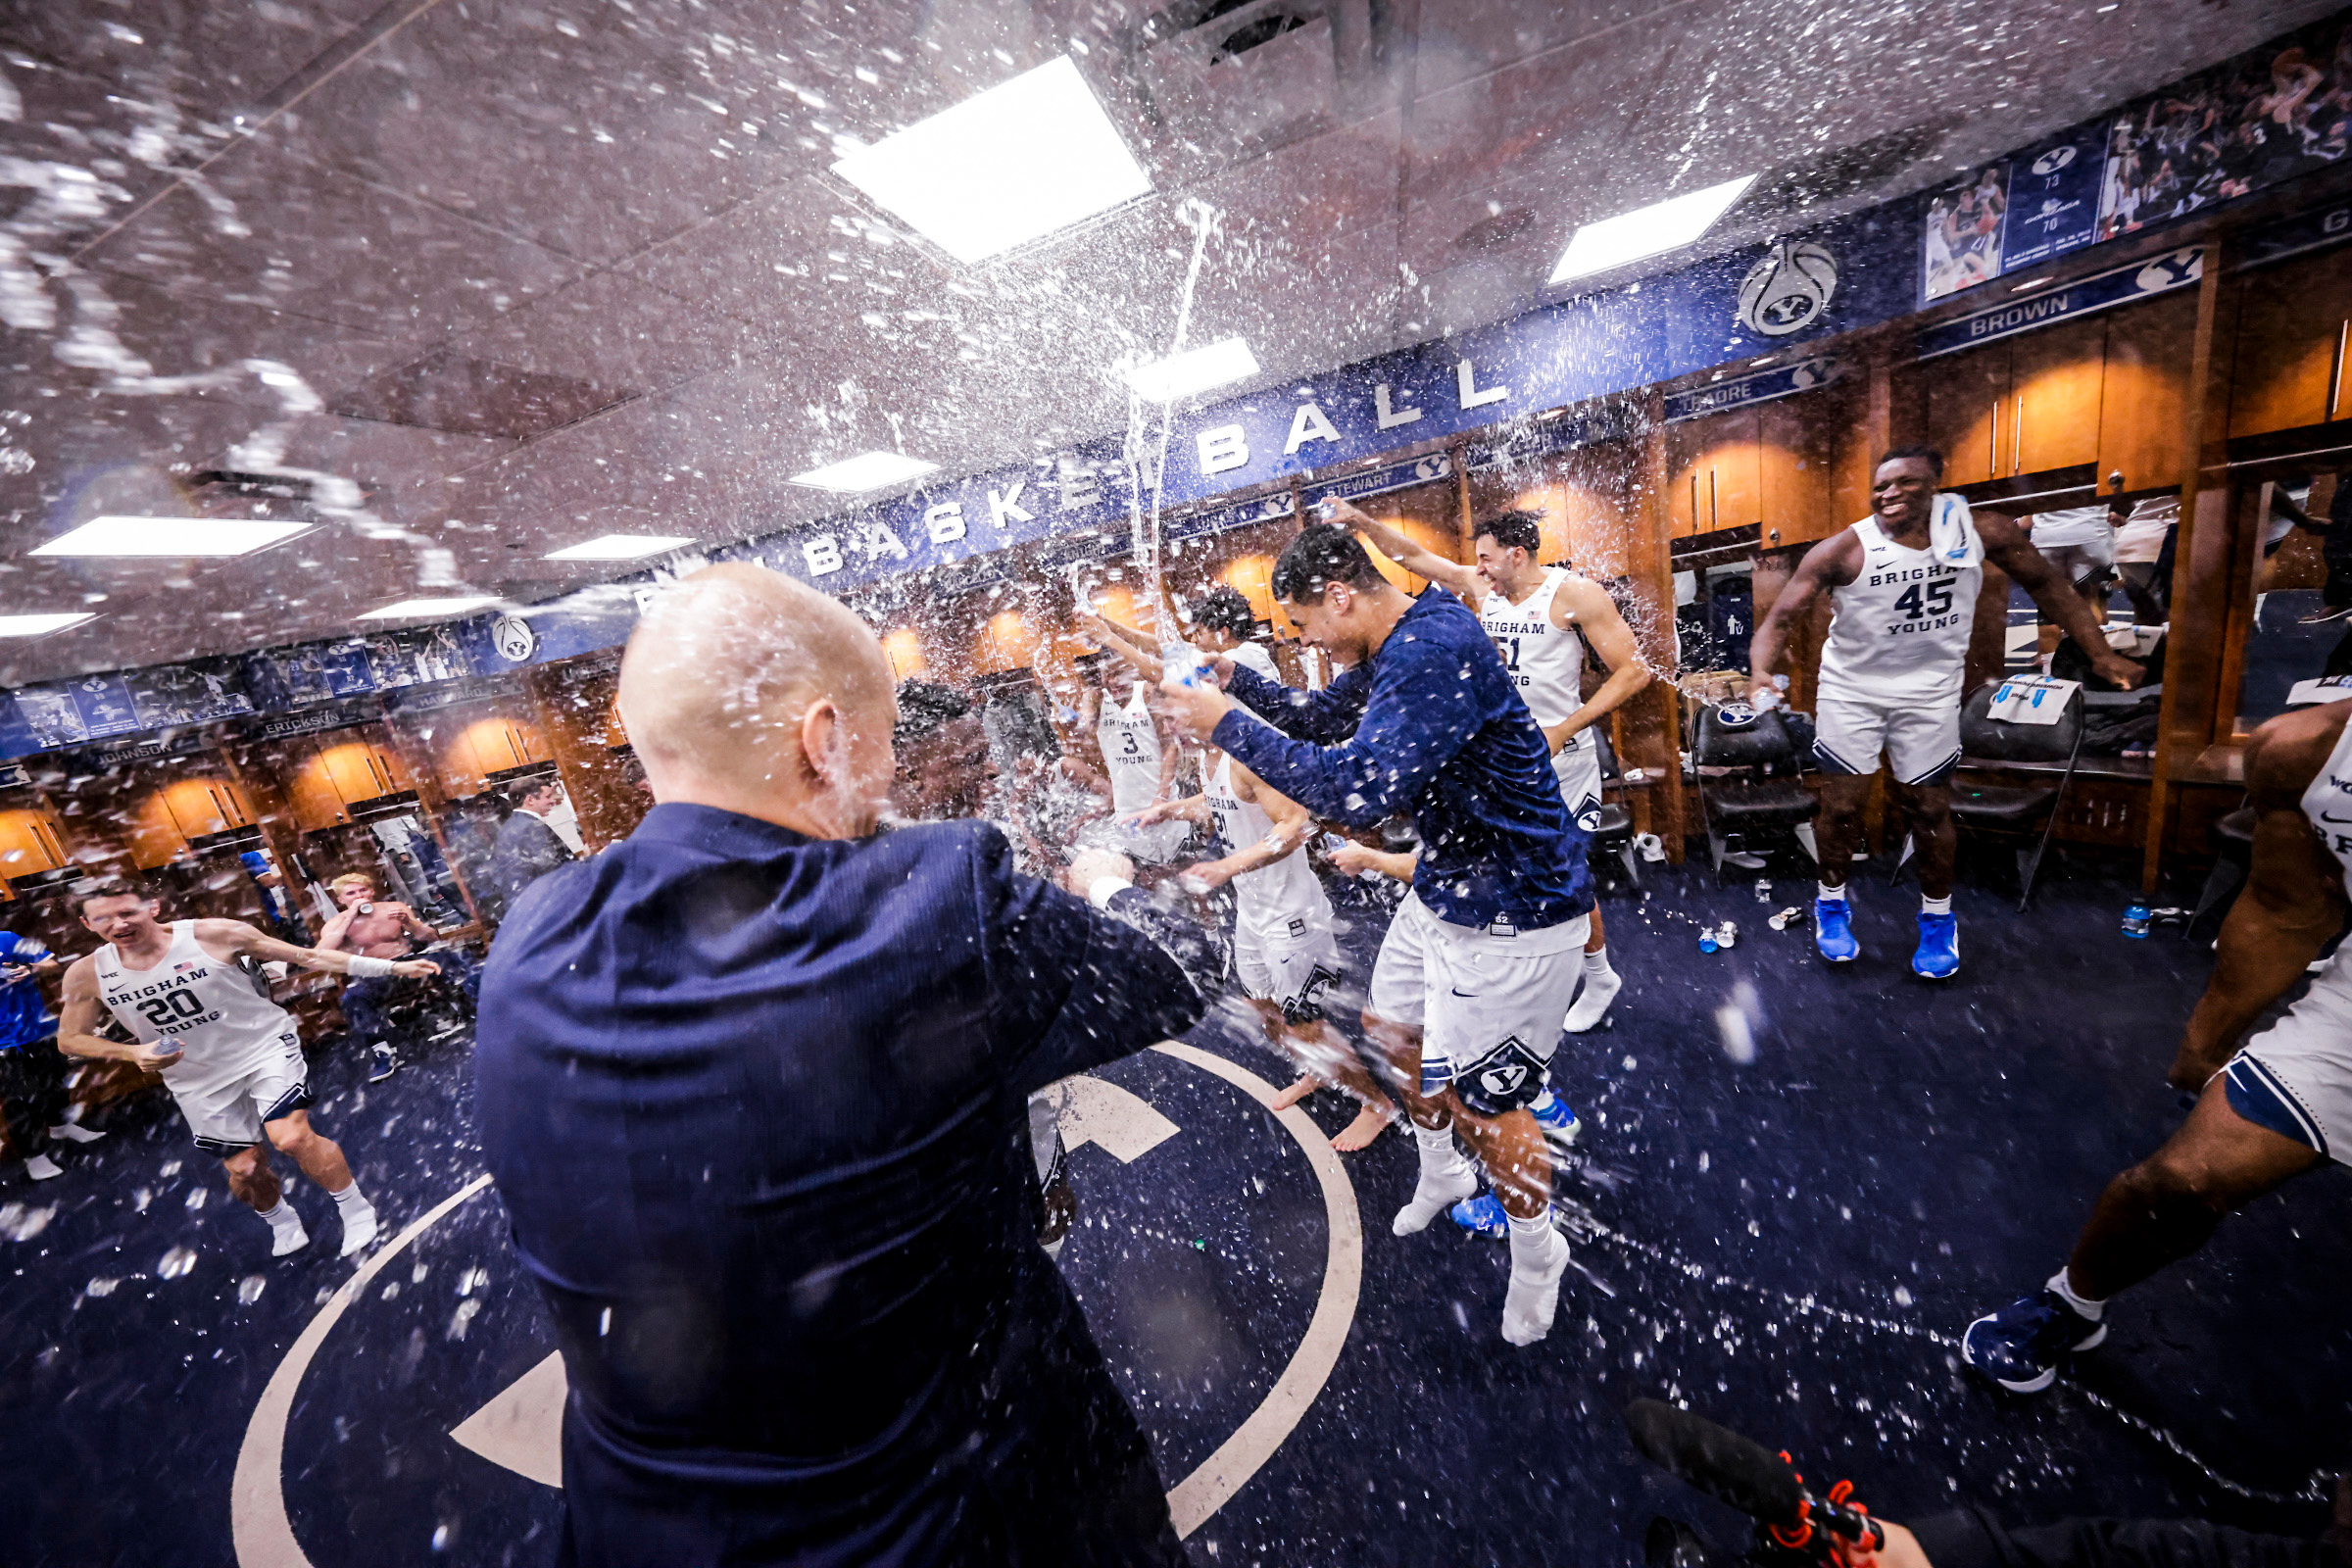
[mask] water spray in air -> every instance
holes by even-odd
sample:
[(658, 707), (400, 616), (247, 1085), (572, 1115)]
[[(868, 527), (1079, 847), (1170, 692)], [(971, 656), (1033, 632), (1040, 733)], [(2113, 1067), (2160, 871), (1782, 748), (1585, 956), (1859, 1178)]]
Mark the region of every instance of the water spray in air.
[[(1174, 394), (1160, 403), (1157, 451), (1148, 451), (1145, 402), (1141, 391), (1132, 392), (1124, 453), (1129, 472), (1130, 526), (1133, 557), (1142, 564), (1162, 654), (1163, 669), (1190, 671), (1198, 667), (1199, 656), (1185, 644), (1164, 585), (1161, 519), (1166, 458), (1172, 428)], [(1218, 230), (1223, 214), (1197, 198), (1188, 198), (1177, 207), (1176, 218), (1193, 231), (1194, 241), (1179, 298), (1175, 328), (1164, 358), (1172, 360), (1184, 350), (1194, 298), (1209, 240)], [(1148, 512), (1143, 491), (1151, 490)]]

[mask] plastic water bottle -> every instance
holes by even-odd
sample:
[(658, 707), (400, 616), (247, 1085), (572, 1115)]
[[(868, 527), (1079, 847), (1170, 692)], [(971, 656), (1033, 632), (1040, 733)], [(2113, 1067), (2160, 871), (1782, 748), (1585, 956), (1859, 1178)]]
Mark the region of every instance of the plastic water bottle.
[(1705, 954), (1713, 954), (1720, 950), (1715, 928), (1702, 926), (1698, 940), (1699, 950)]
[(1204, 679), (1213, 680), (1207, 673), (1209, 665), (1200, 651), (1186, 643), (1174, 642), (1161, 645), (1162, 673), (1175, 675), (1186, 687), (1200, 686)]
[(2144, 939), (2149, 936), (2151, 927), (2151, 908), (2143, 903), (2134, 902), (2127, 907), (2122, 920), (2122, 934), (2128, 938)]

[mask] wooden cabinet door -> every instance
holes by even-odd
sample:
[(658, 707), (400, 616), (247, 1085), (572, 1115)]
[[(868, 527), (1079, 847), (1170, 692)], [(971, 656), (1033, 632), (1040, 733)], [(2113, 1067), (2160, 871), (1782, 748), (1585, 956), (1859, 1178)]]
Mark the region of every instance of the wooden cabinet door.
[(1998, 448), (1999, 473), (2013, 476), (2094, 463), (2098, 458), (2106, 320), (2095, 318), (2025, 333), (2011, 341), (2011, 390)]
[(1705, 497), (1708, 512), (1700, 526), (1700, 532), (1763, 525), (1766, 515), (1758, 411), (1745, 409), (1717, 416), (1718, 432), (1707, 458), (1708, 474)]
[(2229, 435), (2234, 437), (2317, 424), (2352, 415), (2352, 397), (2345, 396), (2345, 364), (2352, 334), (2352, 253), (2336, 251), (2260, 270), (2245, 279), (2235, 337)]
[(1995, 448), (2007, 426), (2001, 413), (2010, 396), (2010, 345), (2005, 341), (1930, 361), (1918, 368), (1924, 385), (1928, 442), (1945, 454), (1944, 483), (1947, 487), (1979, 483), (2009, 471), (2004, 464), (1995, 465)]
[(2196, 290), (2182, 289), (2164, 299), (2113, 313), (2108, 320), (2100, 408), (2098, 484), (2102, 493), (2180, 485), (2183, 480), (2183, 423), (2197, 312)]
[(1666, 510), (1672, 537), (1683, 538), (1699, 531), (1706, 514), (1705, 499), (1707, 478), (1702, 470), (1705, 448), (1705, 422), (1696, 420), (1668, 425), (1664, 434), (1667, 460)]
[(16, 878), (58, 868), (64, 864), (63, 847), (55, 825), (38, 809), (27, 808), (0, 811), (0, 878)]
[(1833, 424), (1844, 422), (1844, 400), (1832, 393), (1814, 393), (1761, 405), (1757, 412), (1762, 521), (1761, 543), (1767, 548), (1816, 540), (1836, 529), (1831, 502)]

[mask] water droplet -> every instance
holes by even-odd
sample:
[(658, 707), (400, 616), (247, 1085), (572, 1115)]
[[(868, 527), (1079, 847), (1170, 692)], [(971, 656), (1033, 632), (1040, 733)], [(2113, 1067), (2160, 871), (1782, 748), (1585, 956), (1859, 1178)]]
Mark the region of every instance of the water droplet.
[(159, 1260), (155, 1272), (160, 1279), (175, 1279), (186, 1276), (193, 1268), (198, 1255), (194, 1249), (182, 1246), (172, 1248)]
[(250, 1305), (263, 1295), (267, 1285), (266, 1276), (257, 1274), (248, 1276), (241, 1280), (238, 1287), (238, 1298), (241, 1304)]
[(120, 1283), (119, 1279), (114, 1277), (95, 1277), (85, 1286), (84, 1295), (91, 1298), (103, 1298), (113, 1293)]
[(204, 1208), (208, 1195), (208, 1189), (198, 1187), (190, 1189), (185, 1199), (185, 1206), (191, 1210)]

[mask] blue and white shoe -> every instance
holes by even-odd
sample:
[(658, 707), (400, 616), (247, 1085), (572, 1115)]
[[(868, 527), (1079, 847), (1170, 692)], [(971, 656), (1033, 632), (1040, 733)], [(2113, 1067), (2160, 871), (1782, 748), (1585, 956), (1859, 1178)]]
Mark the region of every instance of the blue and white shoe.
[(1566, 1153), (1581, 1136), (1582, 1121), (1570, 1105), (1546, 1089), (1535, 1104), (1530, 1107), (1545, 1140), (1547, 1149), (1555, 1157)]
[(1923, 911), (1919, 916), (1920, 942), (1912, 961), (1913, 972), (1924, 978), (1936, 980), (1949, 979), (1959, 968), (1956, 914), (1950, 913), (1934, 914)]
[(1859, 944), (1851, 932), (1849, 904), (1844, 900), (1817, 899), (1814, 907), (1814, 921), (1817, 948), (1824, 958), (1833, 963), (1850, 962), (1859, 956)]
[(1506, 1240), (1508, 1236), (1507, 1216), (1498, 1200), (1491, 1191), (1455, 1203), (1449, 1211), (1454, 1223), (1466, 1232), (1495, 1240)]
[(2046, 1287), (1970, 1324), (1963, 1337), (1963, 1355), (1971, 1366), (2012, 1393), (2037, 1393), (2055, 1380), (2059, 1362), (2068, 1354), (2094, 1348), (2106, 1339), (2107, 1325), (2084, 1318), (2054, 1291)]

